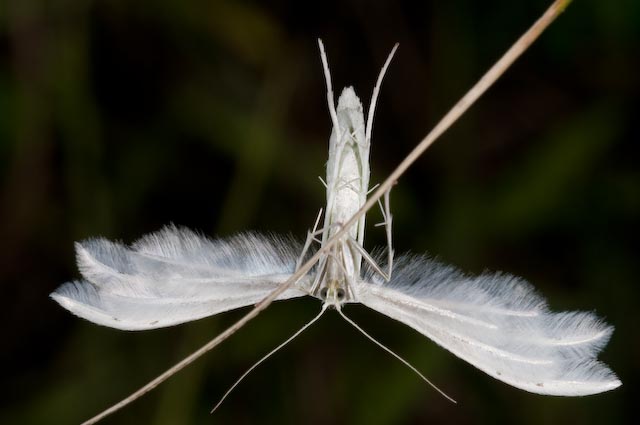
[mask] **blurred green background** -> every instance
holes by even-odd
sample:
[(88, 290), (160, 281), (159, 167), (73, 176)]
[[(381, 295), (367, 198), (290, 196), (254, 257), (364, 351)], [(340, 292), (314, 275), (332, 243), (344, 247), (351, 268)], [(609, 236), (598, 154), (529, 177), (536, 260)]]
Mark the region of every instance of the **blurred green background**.
[[(330, 125), (316, 37), (324, 38), (336, 89), (352, 84), (366, 105), (380, 67), (396, 40), (401, 46), (386, 78), (379, 101), (372, 145), (372, 183), (381, 181), (468, 88), (550, 4), (551, 0), (429, 1), (244, 1), (6, 0), (0, 6), (0, 277), (3, 298), (0, 403), (0, 424), (76, 424), (117, 401), (233, 323), (244, 311), (232, 312), (174, 328), (135, 333), (100, 327), (73, 317), (47, 297), (59, 284), (78, 277), (72, 242), (98, 235), (129, 242), (172, 221), (218, 237), (249, 229), (304, 236), (324, 202), (324, 190), (316, 177), (324, 174)], [(396, 251), (428, 252), (467, 271), (502, 270), (527, 278), (547, 297), (553, 310), (592, 309), (617, 328), (602, 357), (625, 383), (613, 392), (585, 398), (555, 398), (529, 394), (493, 380), (406, 327), (360, 306), (345, 310), (367, 330), (403, 356), (460, 403), (454, 406), (331, 313), (252, 374), (212, 417), (208, 410), (244, 370), (313, 316), (321, 305), (314, 299), (278, 303), (214, 351), (142, 399), (104, 421), (113, 424), (243, 424), (632, 423), (637, 411), (640, 346), (639, 248), (640, 188), (638, 111), (640, 106), (640, 1), (610, 1), (578, 0), (485, 96), (401, 179), (392, 194)], [(366, 239), (368, 248), (385, 243), (382, 230), (371, 228)]]

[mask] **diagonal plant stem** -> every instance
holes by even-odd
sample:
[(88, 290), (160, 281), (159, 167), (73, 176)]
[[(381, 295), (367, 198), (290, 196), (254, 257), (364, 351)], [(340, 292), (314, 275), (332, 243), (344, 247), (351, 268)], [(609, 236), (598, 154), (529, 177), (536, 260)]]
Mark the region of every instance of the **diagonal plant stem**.
[(83, 425), (93, 424), (122, 408), (153, 389), (173, 375), (187, 366), (225, 340), (268, 307), (276, 298), (292, 286), (303, 276), (308, 273), (323, 253), (332, 248), (348, 231), (369, 209), (373, 207), (407, 170), (424, 152), (440, 136), (484, 93), (566, 8), (572, 0), (556, 0), (545, 12), (451, 109), (407, 156), (369, 198), (363, 206), (306, 262), (300, 266), (290, 278), (261, 301), (243, 317), (227, 329), (196, 351), (124, 399), (83, 423)]

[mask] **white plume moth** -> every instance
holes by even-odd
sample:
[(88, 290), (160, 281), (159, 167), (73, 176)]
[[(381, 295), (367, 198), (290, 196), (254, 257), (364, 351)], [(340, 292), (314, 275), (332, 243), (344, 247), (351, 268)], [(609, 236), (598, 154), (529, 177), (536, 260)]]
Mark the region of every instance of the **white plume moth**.
[[(472, 277), (422, 256), (403, 255), (394, 262), (391, 235), (390, 188), (413, 162), (512, 64), (567, 5), (567, 1), (556, 0), (550, 8), (450, 111), (373, 193), (369, 196), (369, 152), (374, 111), (380, 84), (397, 46), (392, 50), (379, 75), (365, 122), (362, 106), (352, 87), (344, 89), (335, 107), (324, 46), (319, 42), (327, 86), (327, 95), (332, 124), (326, 180), (327, 201), (322, 228), (317, 230), (320, 214), (303, 247), (288, 239), (247, 233), (223, 240), (211, 240), (185, 229), (169, 226), (128, 246), (97, 238), (76, 244), (78, 265), (84, 280), (64, 284), (50, 295), (67, 310), (94, 323), (125, 330), (142, 330), (176, 325), (240, 307), (254, 305), (254, 309), (212, 341), (122, 401), (86, 422), (94, 423), (146, 393), (228, 337), (275, 300), (311, 295), (323, 301), (322, 310), (315, 318), (247, 371), (233, 387), (251, 370), (317, 320), (329, 306), (334, 308), (352, 325), (424, 378), (416, 369), (367, 334), (341, 311), (345, 303), (361, 303), (405, 324), (491, 376), (516, 387), (538, 394), (573, 396), (594, 394), (614, 389), (622, 384), (608, 367), (595, 359), (614, 330), (591, 313), (577, 312), (552, 313), (527, 282), (509, 275), (494, 272)], [(373, 259), (364, 248), (365, 212), (378, 202), (383, 212), (388, 244), (386, 259)]]

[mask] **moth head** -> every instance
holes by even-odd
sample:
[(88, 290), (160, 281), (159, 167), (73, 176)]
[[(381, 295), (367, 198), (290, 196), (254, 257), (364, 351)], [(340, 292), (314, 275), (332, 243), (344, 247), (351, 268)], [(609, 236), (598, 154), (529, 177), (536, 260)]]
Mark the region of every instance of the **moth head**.
[(321, 288), (319, 294), (320, 298), (327, 304), (331, 306), (338, 306), (342, 304), (346, 301), (347, 297), (347, 290), (336, 280), (332, 280), (328, 285)]

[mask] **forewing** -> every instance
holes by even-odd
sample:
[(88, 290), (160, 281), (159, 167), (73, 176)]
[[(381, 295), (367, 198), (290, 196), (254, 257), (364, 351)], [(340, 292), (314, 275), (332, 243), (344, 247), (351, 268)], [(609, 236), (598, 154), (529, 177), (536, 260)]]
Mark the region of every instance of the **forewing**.
[(397, 262), (392, 281), (384, 283), (372, 273), (356, 289), (358, 301), (413, 328), (456, 355), (492, 376), (511, 385), (534, 393), (569, 396), (593, 394), (614, 389), (622, 384), (608, 367), (595, 358), (606, 344), (613, 330), (592, 313), (584, 312), (553, 313), (548, 310), (544, 301), (527, 282), (506, 274), (485, 274), (475, 277), (466, 276), (452, 268), (422, 257), (404, 257)]
[[(158, 232), (146, 236), (129, 247), (103, 239), (93, 239), (76, 244), (78, 265), (84, 280), (64, 284), (51, 294), (52, 298), (73, 313), (98, 324), (126, 330), (142, 330), (169, 326), (209, 316), (214, 314), (257, 303), (290, 277), (294, 270), (298, 246), (291, 239), (245, 234), (222, 240), (210, 240), (186, 229), (169, 226)], [(286, 299), (306, 295), (305, 278), (295, 286), (285, 292), (276, 299)]]

